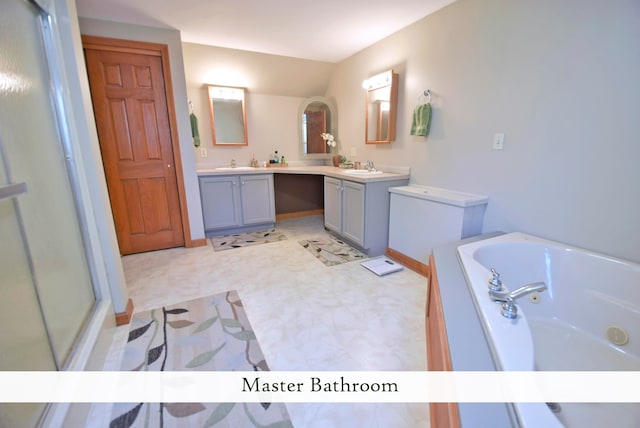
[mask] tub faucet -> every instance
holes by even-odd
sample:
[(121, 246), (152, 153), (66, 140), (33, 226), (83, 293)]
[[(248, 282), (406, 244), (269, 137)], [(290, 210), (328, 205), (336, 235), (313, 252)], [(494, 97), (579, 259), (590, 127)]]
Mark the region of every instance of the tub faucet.
[(513, 291), (495, 291), (490, 289), (488, 293), (492, 301), (502, 303), (501, 308), (501, 313), (505, 318), (513, 319), (517, 317), (517, 307), (515, 304), (515, 300), (532, 293), (547, 290), (547, 285), (543, 282), (536, 282), (527, 284)]

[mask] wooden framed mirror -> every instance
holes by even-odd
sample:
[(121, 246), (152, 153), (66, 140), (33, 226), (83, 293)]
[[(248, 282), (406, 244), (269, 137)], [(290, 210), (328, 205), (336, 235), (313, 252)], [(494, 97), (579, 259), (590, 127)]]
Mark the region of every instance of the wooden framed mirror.
[(329, 158), (337, 153), (337, 148), (333, 148), (328, 146), (322, 136), (323, 132), (335, 135), (336, 130), (337, 116), (335, 108), (332, 102), (327, 98), (320, 96), (316, 96), (304, 100), (301, 105), (298, 112), (299, 147), (299, 151), (301, 158), (314, 159), (320, 159)]
[(399, 75), (390, 70), (363, 81), (363, 87), (367, 90), (366, 99), (366, 131), (365, 140), (366, 144), (389, 144), (395, 140), (398, 91), (398, 85)]
[(208, 88), (209, 104), (211, 116), (213, 143), (215, 145), (233, 146), (248, 145), (246, 116), (245, 93), (245, 88), (214, 86), (210, 85)]

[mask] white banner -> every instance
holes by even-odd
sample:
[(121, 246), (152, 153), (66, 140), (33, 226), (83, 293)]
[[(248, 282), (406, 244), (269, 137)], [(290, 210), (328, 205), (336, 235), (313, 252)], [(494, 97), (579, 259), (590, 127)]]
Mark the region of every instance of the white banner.
[(417, 403), (440, 402), (630, 402), (640, 403), (640, 372), (392, 372), (270, 372), (0, 372), (0, 402), (84, 402), (88, 403), (111, 402), (315, 402), (384, 402)]

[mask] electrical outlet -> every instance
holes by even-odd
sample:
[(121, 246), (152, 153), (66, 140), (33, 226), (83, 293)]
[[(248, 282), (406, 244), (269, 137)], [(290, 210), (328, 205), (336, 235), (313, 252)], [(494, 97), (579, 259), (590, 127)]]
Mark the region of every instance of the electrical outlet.
[(353, 157), (357, 156), (357, 151), (356, 147), (351, 147), (350, 150), (350, 156), (354, 156)]
[(493, 148), (495, 150), (503, 150), (504, 146), (504, 137), (505, 137), (504, 133), (496, 133), (495, 135), (494, 133)]
[(202, 158), (206, 158), (207, 156), (207, 149), (205, 147), (201, 147), (200, 150), (200, 154)]

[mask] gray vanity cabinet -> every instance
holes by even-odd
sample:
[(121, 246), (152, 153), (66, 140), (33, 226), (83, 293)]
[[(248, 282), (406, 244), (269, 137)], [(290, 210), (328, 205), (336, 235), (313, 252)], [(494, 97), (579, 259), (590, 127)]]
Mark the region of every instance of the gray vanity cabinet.
[(362, 250), (370, 257), (385, 254), (388, 243), (389, 217), (389, 204), (390, 198), (388, 189), (392, 187), (406, 185), (408, 180), (395, 180), (373, 181), (362, 183), (325, 176), (324, 190), (325, 228)]
[(275, 220), (275, 206), (273, 180), (272, 174), (252, 174), (250, 175), (206, 176), (199, 177), (200, 190), (203, 214), (204, 225), (206, 232), (218, 232), (233, 233), (242, 231), (255, 230), (261, 227), (273, 227)]
[(325, 226), (330, 230), (344, 237), (350, 241), (364, 248), (365, 246), (364, 228), (365, 208), (365, 185), (358, 183), (345, 180), (341, 180), (325, 176)]

